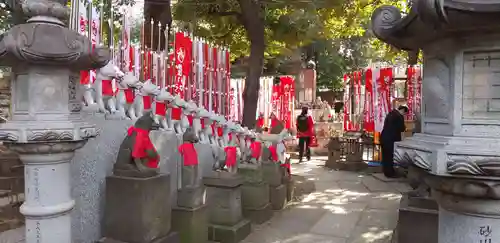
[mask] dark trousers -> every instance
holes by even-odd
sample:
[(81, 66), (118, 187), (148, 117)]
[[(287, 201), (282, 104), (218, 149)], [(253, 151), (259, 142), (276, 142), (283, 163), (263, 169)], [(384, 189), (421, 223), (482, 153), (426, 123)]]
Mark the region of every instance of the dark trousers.
[(382, 150), (382, 160), (383, 172), (385, 176), (394, 176), (396, 173), (394, 169), (394, 154), (393, 156), (394, 149), (394, 141), (389, 141), (385, 142), (382, 142), (381, 146)]
[(299, 159), (302, 160), (304, 154), (304, 150), (306, 151), (306, 155), (307, 159), (310, 159), (311, 154), (310, 147), (310, 142), (311, 138), (309, 137), (299, 137)]

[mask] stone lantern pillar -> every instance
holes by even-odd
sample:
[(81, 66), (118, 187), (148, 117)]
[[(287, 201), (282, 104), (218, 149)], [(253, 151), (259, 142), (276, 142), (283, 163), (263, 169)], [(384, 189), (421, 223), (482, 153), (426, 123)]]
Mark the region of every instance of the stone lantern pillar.
[(71, 197), (70, 162), (76, 149), (83, 147), (89, 138), (97, 135), (95, 127), (84, 122), (78, 113), (80, 109), (78, 105), (74, 80), (70, 80), (70, 73), (81, 70), (102, 67), (109, 61), (109, 52), (102, 48), (96, 48), (92, 53), (90, 42), (87, 38), (65, 27), (64, 21), (70, 16), (66, 1), (44, 0), (25, 0), (22, 5), (22, 10), (29, 18), (28, 22), (12, 27), (0, 40), (0, 65), (12, 67), (14, 74), (11, 83), (11, 96), (12, 115), (11, 120), (0, 126), (1, 138), (10, 149), (18, 153), (25, 166), (25, 201), (20, 210), (26, 218), (26, 243), (36, 243), (72, 242), (71, 231), (70, 213), (76, 203)]
[(494, 0), (429, 0), (413, 0), (410, 12), (403, 16), (396, 7), (383, 6), (374, 11), (372, 18), (372, 27), (377, 37), (390, 44), (405, 50), (422, 50), (424, 55), (423, 65), (422, 122), (422, 132), (396, 145), (395, 156), (398, 160), (409, 162), (424, 172), (424, 180), (431, 189), (431, 194), (439, 206), (439, 243), (475, 242), (480, 243), (493, 243), (500, 242), (500, 50), (500, 0)]

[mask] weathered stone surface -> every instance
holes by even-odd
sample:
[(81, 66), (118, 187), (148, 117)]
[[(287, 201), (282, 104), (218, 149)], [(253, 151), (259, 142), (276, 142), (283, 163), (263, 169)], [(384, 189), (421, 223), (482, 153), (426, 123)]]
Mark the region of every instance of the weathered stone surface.
[[(211, 224), (223, 225), (227, 225), (231, 226), (236, 224), (242, 220), (241, 187), (242, 179), (236, 175), (228, 175), (219, 177), (215, 176), (204, 178), (204, 182), (207, 187), (207, 201), (209, 208), (209, 220)], [(230, 173), (222, 173), (226, 175)]]
[(270, 187), (269, 192), (270, 202), (273, 210), (280, 210), (285, 208), (287, 204), (287, 189), (286, 185), (283, 184), (276, 187)]
[(242, 220), (237, 224), (232, 226), (210, 225), (209, 228), (209, 240), (216, 241), (222, 243), (237, 243), (245, 239), (251, 232), (251, 222), (248, 220)]
[(196, 187), (191, 186), (185, 187), (177, 191), (177, 206), (183, 208), (188, 208), (192, 209), (200, 207), (206, 204), (206, 187), (202, 185), (200, 186), (194, 186)]
[(264, 179), (271, 187), (276, 187), (282, 184), (282, 177), (284, 176), (283, 171), (279, 168), (281, 167), (279, 163), (272, 163), (264, 162), (266, 163), (262, 163), (262, 167)]
[(292, 201), (294, 197), (295, 187), (293, 178), (291, 176), (289, 177), (285, 177), (284, 180), (284, 184), (286, 187), (286, 194), (287, 200), (288, 202)]
[(258, 208), (243, 208), (243, 213), (244, 217), (257, 224), (262, 224), (270, 220), (273, 216), (272, 205), (268, 203)]
[(326, 162), (325, 163), (325, 167), (332, 169), (336, 169), (336, 167), (339, 160), (340, 162), (341, 155), (340, 151), (329, 151), (328, 154), (328, 158)]
[(250, 209), (255, 209), (260, 208), (266, 205), (270, 202), (269, 193), (269, 186), (266, 182), (262, 182), (258, 184), (254, 184), (244, 183), (241, 187), (242, 199), (242, 206), (245, 210), (247, 208)]
[(242, 177), (245, 182), (245, 184), (258, 184), (263, 182), (264, 180), (264, 173), (261, 165), (259, 164), (251, 164), (248, 163), (244, 164), (240, 164), (238, 167), (238, 174)]
[(75, 156), (71, 163), (72, 195), (77, 204), (72, 212), (72, 237), (74, 242), (89, 243), (97, 241), (101, 235), (101, 220), (104, 214), (106, 185), (105, 178), (112, 174), (112, 169), (113, 163), (116, 159), (117, 153), (121, 142), (127, 133), (127, 129), (133, 124), (132, 121), (109, 121), (95, 116), (86, 119), (91, 123), (96, 124), (96, 128), (100, 131), (100, 136), (90, 139), (85, 147), (76, 151)]
[(177, 135), (173, 132), (163, 131), (153, 131), (150, 133), (150, 137), (157, 150), (160, 155), (160, 160), (159, 165), (161, 173), (168, 173), (171, 178), (171, 183), (170, 196), (174, 206), (177, 201), (177, 191), (180, 187), (179, 182), (179, 174), (181, 162), (180, 158), (180, 154), (178, 152), (178, 147), (181, 143), (181, 136)]
[(206, 243), (208, 240), (208, 205), (202, 205), (197, 208), (190, 208), (174, 207), (172, 213), (172, 230), (178, 232), (182, 243)]
[(430, 203), (428, 200), (416, 199), (411, 199), (406, 196), (402, 198), (400, 203), (399, 216), (397, 228), (397, 241), (401, 243), (419, 243), (423, 242), (430, 243), (438, 243), (438, 210), (436, 202), (432, 199)]
[(103, 235), (109, 238), (126, 242), (152, 242), (168, 235), (170, 231), (171, 221), (171, 207), (169, 195), (170, 185), (170, 176), (165, 174), (161, 174), (157, 176), (148, 178), (138, 178), (111, 176), (106, 178), (106, 204), (105, 213), (103, 221)]

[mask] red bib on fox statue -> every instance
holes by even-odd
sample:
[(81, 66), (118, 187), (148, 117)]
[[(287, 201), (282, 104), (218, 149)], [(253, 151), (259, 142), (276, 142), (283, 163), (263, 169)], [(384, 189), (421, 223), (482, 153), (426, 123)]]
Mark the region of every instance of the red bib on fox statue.
[[(135, 143), (133, 144), (132, 153), (132, 157), (138, 159), (146, 159), (148, 160), (146, 164), (149, 168), (158, 168), (159, 157), (155, 148), (149, 136), (149, 131), (132, 126), (128, 130), (128, 136), (132, 136), (134, 132), (136, 135)], [(150, 156), (154, 154), (156, 156)]]

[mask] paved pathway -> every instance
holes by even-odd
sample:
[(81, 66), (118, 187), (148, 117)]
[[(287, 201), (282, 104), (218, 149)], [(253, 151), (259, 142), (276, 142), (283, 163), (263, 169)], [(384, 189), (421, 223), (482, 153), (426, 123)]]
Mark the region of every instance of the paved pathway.
[[(276, 212), (274, 216), (269, 222), (254, 226), (252, 234), (242, 243), (389, 243), (397, 221), (397, 212), (399, 205), (400, 193), (409, 189), (406, 184), (398, 182), (384, 182), (370, 175), (363, 175), (358, 173), (335, 171), (331, 171), (324, 168), (325, 157), (315, 157), (312, 161), (301, 164), (293, 164), (292, 173), (297, 175), (304, 176), (308, 184), (315, 186), (316, 191), (306, 195), (299, 201), (280, 212)], [(0, 243), (12, 243), (25, 242), (18, 238), (25, 232), (21, 229), (16, 231), (4, 232), (0, 238)]]
[(397, 222), (399, 202), (402, 192), (410, 190), (408, 186), (401, 182), (384, 182), (371, 175), (365, 175), (358, 173), (335, 171), (328, 170), (324, 168), (325, 157), (315, 157), (312, 161), (301, 164), (293, 164), (291, 173), (303, 176), (309, 181), (315, 182), (316, 191), (307, 195), (284, 211), (275, 213), (274, 217), (269, 222), (255, 226), (251, 235), (243, 243), (389, 243)]

